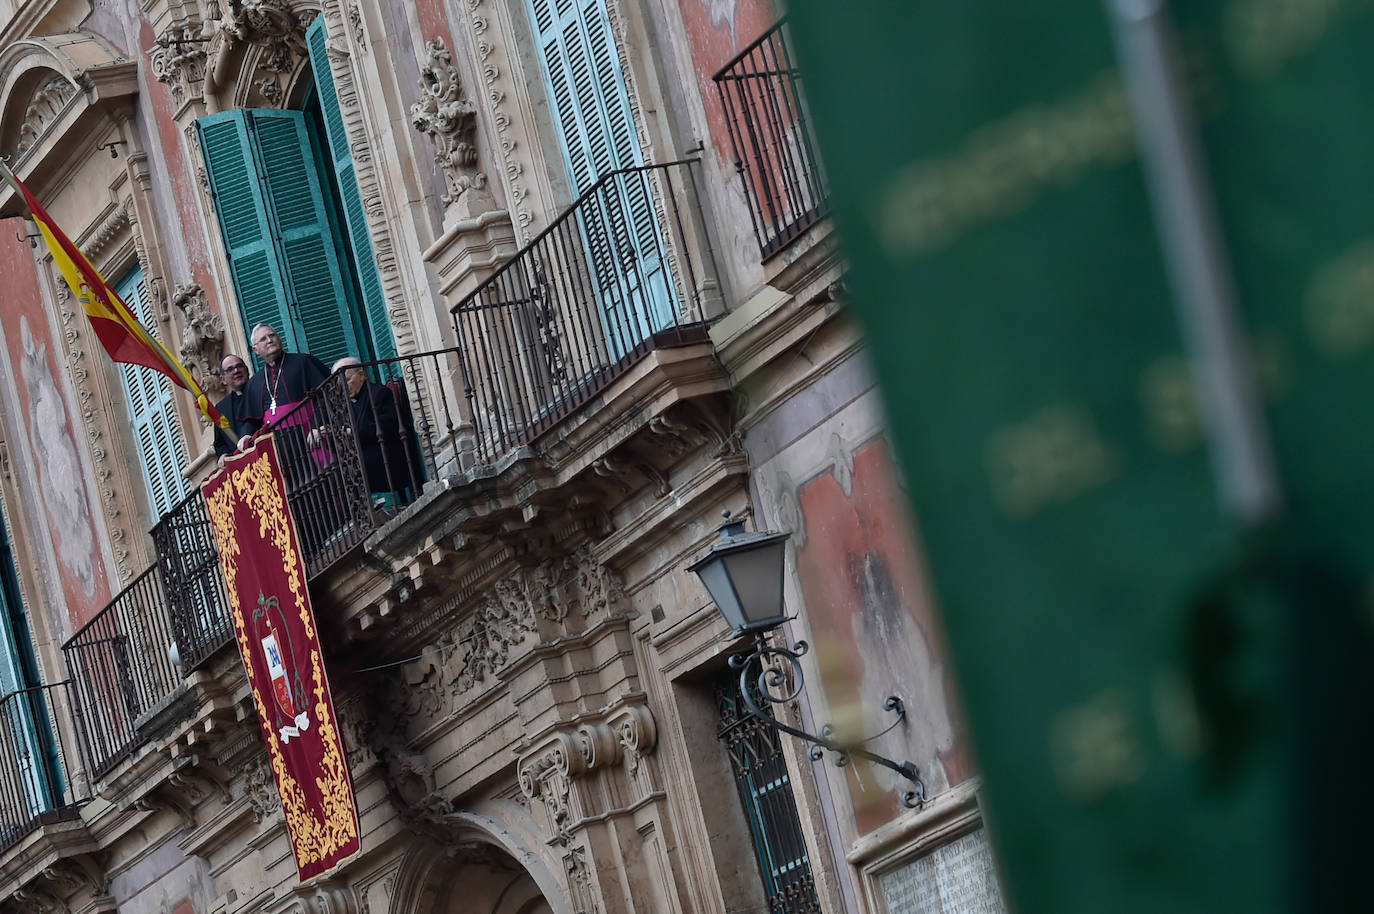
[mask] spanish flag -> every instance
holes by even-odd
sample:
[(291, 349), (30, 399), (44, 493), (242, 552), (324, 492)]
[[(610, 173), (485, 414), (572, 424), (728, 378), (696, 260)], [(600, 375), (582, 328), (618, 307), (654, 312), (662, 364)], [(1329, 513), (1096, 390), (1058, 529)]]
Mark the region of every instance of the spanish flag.
[(88, 317), (98, 339), (113, 361), (144, 366), (165, 375), (176, 384), (192, 393), (200, 410), (213, 425), (228, 430), (230, 424), (217, 410), (183, 364), (155, 337), (140, 324), (130, 310), (95, 267), (56, 224), (27, 188), (4, 163), (0, 161), (0, 176), (22, 196), (31, 218), (38, 227), (57, 266)]

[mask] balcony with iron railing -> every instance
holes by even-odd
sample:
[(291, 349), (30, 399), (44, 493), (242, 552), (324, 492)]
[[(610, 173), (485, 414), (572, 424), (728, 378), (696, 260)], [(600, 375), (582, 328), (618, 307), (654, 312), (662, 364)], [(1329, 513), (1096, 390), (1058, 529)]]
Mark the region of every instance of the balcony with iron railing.
[(703, 290), (713, 286), (715, 267), (709, 247), (700, 241), (700, 205), (692, 160), (622, 169), (606, 173), (557, 218), (452, 310), (464, 389), (474, 433), (477, 461), (486, 464), (531, 443), (599, 394), (650, 352), (698, 343), (706, 339)]
[(749, 203), (755, 237), (765, 260), (782, 250), (823, 219), (828, 211), (828, 185), (810, 122), (801, 76), (786, 21), (782, 19), (713, 75), (725, 113), (736, 166)]
[(0, 699), (0, 852), (6, 851), (43, 826), (76, 818), (85, 799), (76, 789), (73, 776), (80, 768), (78, 758), (70, 752), (58, 714), (60, 708), (70, 708), (69, 681), (11, 692)]

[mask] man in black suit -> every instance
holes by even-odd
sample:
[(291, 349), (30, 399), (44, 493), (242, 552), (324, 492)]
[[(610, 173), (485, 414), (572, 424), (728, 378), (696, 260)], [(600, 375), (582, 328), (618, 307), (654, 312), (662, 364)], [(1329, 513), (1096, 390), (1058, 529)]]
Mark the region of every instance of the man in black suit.
[(370, 491), (374, 493), (404, 493), (414, 489), (413, 474), (403, 425), (395, 397), (387, 386), (371, 381), (357, 357), (344, 357), (334, 364), (335, 373), (342, 371), (350, 406), (361, 459)]
[(244, 391), (249, 381), (248, 367), (241, 357), (228, 353), (221, 362), (219, 374), (229, 392), (215, 407), (230, 422), (230, 430), (215, 427), (214, 446), (216, 454), (223, 458), (235, 452), (246, 438), (250, 437), (260, 429), (262, 424), (261, 413), (250, 409), (250, 401)]

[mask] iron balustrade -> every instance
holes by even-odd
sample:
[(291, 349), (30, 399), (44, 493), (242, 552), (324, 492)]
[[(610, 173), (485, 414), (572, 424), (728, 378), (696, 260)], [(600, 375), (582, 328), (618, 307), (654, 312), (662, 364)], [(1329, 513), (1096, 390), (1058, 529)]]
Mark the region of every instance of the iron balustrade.
[(604, 175), (564, 212), (452, 310), (459, 347), (464, 391), (469, 403), (478, 460), (487, 464), (530, 442), (600, 391), (651, 350), (705, 339), (701, 298), (708, 257), (700, 257), (700, 204), (692, 160), (615, 170)]
[(234, 637), (218, 550), (205, 501), (197, 489), (191, 493), (158, 522), (151, 531), (157, 554), (157, 561), (165, 586), (172, 630), (182, 673), (188, 673), (197, 668), (210, 656)]
[(71, 775), (82, 762), (69, 754), (57, 716), (57, 707), (72, 708), (68, 681), (11, 692), (0, 698), (0, 851), (9, 848), (40, 825), (75, 816), (77, 807), (89, 798), (77, 796)]
[(455, 373), (457, 351), (453, 348), (360, 363), (363, 378), (354, 380), (345, 368), (314, 389), (275, 424), (274, 431), (286, 486), (288, 506), (294, 518), (309, 577), (317, 576), (347, 554), (419, 496), (425, 484), (456, 460), (458, 414), (448, 379)]
[[(276, 437), (286, 483), (288, 507), (295, 521), (310, 578), (320, 574), (419, 496), (425, 483), (448, 471), (458, 458), (458, 420), (452, 379), (458, 374), (458, 351), (452, 348), (361, 364), (370, 386), (351, 390), (347, 373), (342, 371), (311, 392), (276, 424)], [(203, 496), (196, 490), (152, 527), (158, 559), (64, 645), (80, 732), (96, 778), (108, 772), (140, 744), (139, 719), (175, 690), (184, 676), (233, 639), (234, 633), (218, 549)]]
[(821, 219), (828, 209), (828, 187), (809, 120), (800, 75), (785, 19), (780, 21), (713, 75), (724, 108), (735, 161), (750, 207), (754, 231), (764, 259), (777, 252)]
[(182, 679), (172, 660), (173, 640), (164, 588), (156, 564), (145, 570), (63, 646), (74, 689), (79, 731), (96, 777), (105, 774), (140, 744), (139, 719), (174, 691)]

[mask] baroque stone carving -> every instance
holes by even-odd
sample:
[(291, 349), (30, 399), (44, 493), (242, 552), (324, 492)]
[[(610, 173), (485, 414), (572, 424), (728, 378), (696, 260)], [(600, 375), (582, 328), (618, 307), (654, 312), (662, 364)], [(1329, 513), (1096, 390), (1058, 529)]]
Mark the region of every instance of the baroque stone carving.
[(517, 231), (524, 237), (532, 222), (532, 217), (527, 203), (529, 192), (524, 176), (525, 167), (518, 152), (518, 142), (510, 134), (512, 125), (510, 116), (505, 109), (505, 92), (502, 86), (502, 72), (493, 56), (502, 57), (489, 32), (490, 23), (482, 8), (484, 0), (466, 0), (471, 32), (475, 45), (487, 97), (488, 109), (497, 133), (499, 150), (506, 179), (508, 206)]
[(355, 1), (349, 7), (347, 13), (349, 23), (352, 29), (355, 42), (359, 49), (366, 50), (366, 38), (361, 8)]
[(436, 38), (426, 42), (427, 59), (421, 70), (420, 97), (410, 108), (413, 127), (430, 137), (436, 147), (435, 160), (445, 178), (446, 192), (441, 198), (446, 205), (457, 202), (469, 189), (485, 187), (486, 175), (474, 169), (478, 159), (475, 142), (476, 108), (464, 89), (456, 68), (442, 38)]
[(222, 317), (210, 309), (204, 291), (199, 284), (195, 282), (175, 287), (171, 302), (183, 315), (183, 325), (179, 353), (180, 357), (200, 386), (211, 396), (220, 396), (226, 391), (217, 373), (218, 366), (223, 357), (225, 328)]
[(292, 72), (306, 52), (304, 37), (306, 30), (319, 12), (309, 9), (293, 10), (288, 0), (226, 0), (221, 6), (220, 30), (230, 44), (245, 43), (262, 47), (251, 82), (262, 99), (272, 105), (281, 105), (285, 98), (283, 75)]
[(585, 849), (580, 847), (570, 848), (563, 858), (568, 884), (573, 903), (573, 909), (581, 914), (599, 914), (601, 909), (598, 903), (590, 869), (587, 862)]
[(459, 641), (467, 647), (456, 683), (458, 692), (468, 691), (478, 683), (486, 681), (506, 660), (512, 648), (523, 643), (534, 628), (530, 604), (524, 598), (520, 580), (509, 578), (499, 582), (484, 598), (473, 615), (463, 624)]
[(133, 197), (126, 197), (101, 223), (92, 234), (90, 240), (86, 243), (84, 252), (89, 257), (94, 258), (118, 235), (123, 228), (132, 223)]
[(654, 717), (646, 705), (630, 704), (617, 708), (601, 720), (583, 721), (571, 728), (558, 730), (522, 756), (517, 767), (517, 780), (523, 795), (541, 803), (551, 840), (567, 848), (585, 819), (607, 810), (586, 808), (588, 794), (576, 789), (576, 782), (596, 772), (622, 771), (637, 795), (644, 796), (658, 789), (645, 759), (655, 747), (657, 734)]
[(35, 145), (46, 130), (75, 95), (76, 89), (68, 79), (60, 75), (56, 75), (38, 89), (29, 101), (20, 129), (15, 151), (17, 155), (22, 155)]
[(572, 824), (581, 818), (579, 811), (574, 809), (571, 779), (586, 771), (585, 757), (570, 733), (558, 733), (535, 752), (521, 760), (518, 769), (518, 781), (522, 791), (528, 797), (541, 800), (553, 839), (565, 846), (572, 840)]
[(244, 767), (241, 781), (243, 796), (247, 801), (255, 823), (261, 823), (265, 820), (271, 822), (278, 820), (281, 816), (281, 806), (274, 779), (265, 754), (260, 754), (251, 759)]
[(170, 26), (158, 36), (151, 51), (151, 68), (156, 79), (169, 87), (174, 112), (179, 112), (190, 102), (202, 99), (207, 55), (204, 40), (199, 35), (199, 23), (184, 23)]

